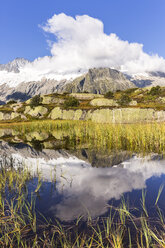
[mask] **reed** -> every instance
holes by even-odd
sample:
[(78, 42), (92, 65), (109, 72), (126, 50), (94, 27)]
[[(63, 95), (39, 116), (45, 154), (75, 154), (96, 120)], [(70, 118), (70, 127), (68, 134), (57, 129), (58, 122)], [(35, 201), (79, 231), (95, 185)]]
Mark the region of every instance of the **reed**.
[(126, 150), (139, 153), (145, 153), (145, 154), (153, 152), (158, 153), (164, 153), (165, 149), (165, 127), (164, 123), (149, 123), (145, 124), (141, 123), (135, 124), (109, 124), (95, 123), (88, 121), (51, 121), (37, 121), (29, 123), (10, 124), (9, 127), (14, 129), (20, 133), (20, 137), (26, 139), (26, 134), (37, 131), (38, 132), (47, 132), (50, 137), (52, 132), (60, 133), (60, 139), (63, 140), (68, 139), (68, 146), (73, 147), (79, 146), (86, 143), (89, 148), (94, 148), (103, 149), (111, 151), (115, 151)]
[[(84, 247), (88, 248), (97, 247), (117, 248), (132, 247), (165, 247), (165, 224), (164, 217), (158, 206), (158, 202), (163, 186), (160, 188), (156, 202), (157, 215), (153, 220), (149, 215), (145, 203), (146, 191), (142, 191), (141, 204), (143, 211), (136, 209), (137, 212), (141, 213), (141, 217), (136, 217), (129, 206), (129, 200), (126, 201), (123, 196), (119, 207), (108, 206), (109, 208), (109, 216), (93, 219), (88, 215), (85, 231), (81, 227), (84, 222), (83, 216), (78, 219), (74, 224), (68, 226), (60, 223), (59, 221), (49, 221), (40, 214), (39, 215), (35, 203), (35, 196), (40, 190), (42, 178), (40, 174), (38, 176), (40, 178), (36, 187), (33, 192), (28, 192), (26, 184), (33, 179), (31, 172), (21, 166), (17, 167), (6, 164), (5, 167), (1, 165), (0, 174), (0, 193), (1, 197), (0, 206), (0, 247), (34, 247), (38, 248), (45, 247), (60, 247), (64, 248)], [(31, 193), (30, 200), (27, 196)], [(54, 178), (52, 176), (52, 183), (54, 182)]]
[[(139, 218), (135, 216), (129, 206), (129, 202), (122, 198), (120, 206), (116, 208), (109, 206), (109, 216), (105, 218), (100, 218), (93, 220), (89, 215), (86, 224), (86, 229), (82, 231), (81, 226), (84, 221), (83, 216), (79, 217), (75, 224), (67, 226), (57, 221), (47, 221), (42, 214), (39, 214), (35, 204), (35, 198), (40, 191), (42, 186), (42, 177), (38, 173), (38, 183), (29, 200), (28, 183), (34, 179), (31, 172), (23, 165), (14, 166), (14, 161), (4, 157), (0, 166), (0, 247), (50, 247), (75, 248), (85, 247), (89, 248), (96, 247), (118, 248), (131, 247), (147, 248), (152, 247), (165, 247), (165, 219), (163, 214), (158, 205), (159, 200), (164, 186), (160, 187), (155, 203), (155, 207), (158, 215), (153, 218), (150, 217), (146, 206), (146, 191), (142, 191), (141, 204), (141, 209), (137, 210)], [(144, 124), (115, 125), (105, 124), (98, 124), (90, 122), (78, 121), (36, 121), (38, 122), (26, 123), (15, 125), (4, 126), (18, 131), (18, 134), (26, 140), (26, 135), (33, 131), (50, 133), (55, 132), (60, 133), (59, 138), (64, 141), (67, 137), (69, 146), (80, 146), (87, 143), (89, 148), (103, 149), (111, 151), (128, 150), (133, 152), (148, 153), (153, 152), (164, 153), (165, 146), (165, 127), (163, 123), (159, 124), (154, 123)], [(52, 184), (56, 184), (56, 176), (53, 172), (52, 180)], [(64, 178), (65, 174), (60, 176)]]

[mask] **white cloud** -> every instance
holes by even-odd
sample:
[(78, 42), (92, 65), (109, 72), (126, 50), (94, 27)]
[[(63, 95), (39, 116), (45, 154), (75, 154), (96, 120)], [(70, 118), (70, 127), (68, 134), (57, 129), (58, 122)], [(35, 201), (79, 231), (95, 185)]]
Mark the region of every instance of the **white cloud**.
[(145, 71), (150, 71), (154, 70), (165, 71), (165, 60), (157, 55), (149, 55), (143, 52), (143, 45), (138, 43), (130, 43), (127, 41), (123, 41), (118, 38), (116, 34), (112, 34), (108, 35), (104, 33), (104, 25), (100, 20), (90, 17), (86, 15), (82, 16), (76, 16), (75, 19), (71, 17), (64, 14), (58, 14), (60, 15), (55, 15), (47, 21), (46, 25), (43, 27), (44, 31), (54, 34), (57, 38), (57, 42), (53, 43), (51, 47), (51, 51), (53, 58), (55, 58), (56, 67), (60, 70), (67, 69), (77, 70), (78, 68), (87, 69), (93, 67), (103, 67), (103, 66), (119, 68), (126, 70), (130, 73), (141, 73)]
[[(104, 24), (99, 20), (86, 15), (73, 17), (68, 16), (62, 13), (63, 14), (55, 15), (49, 19), (42, 28), (45, 32), (53, 34), (55, 37), (55, 41), (49, 41), (52, 57), (47, 57), (39, 58), (24, 68), (22, 68), (18, 79), (14, 77), (17, 81), (21, 81), (39, 80), (43, 77), (60, 79), (61, 78), (66, 78), (77, 76), (78, 71), (81, 70), (81, 73), (93, 67), (107, 67), (116, 68), (129, 73), (129, 74), (142, 73), (149, 71), (161, 71), (165, 72), (165, 59), (156, 55), (149, 55), (143, 51), (143, 45), (138, 43), (131, 43), (122, 40), (113, 33), (109, 35), (104, 33)], [(0, 73), (1, 79), (6, 78), (3, 73)]]

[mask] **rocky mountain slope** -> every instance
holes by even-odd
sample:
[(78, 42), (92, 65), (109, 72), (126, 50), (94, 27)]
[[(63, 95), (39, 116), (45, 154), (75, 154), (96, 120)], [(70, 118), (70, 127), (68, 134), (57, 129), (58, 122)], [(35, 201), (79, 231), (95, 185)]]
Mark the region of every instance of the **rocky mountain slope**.
[[(0, 101), (6, 102), (8, 100), (13, 99), (17, 100), (24, 101), (34, 96), (39, 94), (43, 95), (58, 92), (58, 93), (69, 92), (82, 92), (86, 91), (90, 93), (103, 94), (109, 91), (123, 90), (136, 87), (134, 83), (129, 81), (121, 72), (108, 68), (97, 68), (89, 69), (88, 73), (81, 76), (72, 81), (70, 80), (63, 80), (59, 81), (52, 79), (48, 79), (44, 78), (40, 81), (24, 82), (15, 87), (11, 87), (7, 84), (0, 85)], [(15, 71), (19, 70), (16, 66)]]
[(7, 85), (6, 84), (0, 85), (0, 101), (3, 103), (11, 99), (22, 101), (26, 101), (27, 100), (35, 95), (40, 95), (49, 94), (57, 92), (59, 88), (61, 88), (66, 82), (67, 84), (67, 80), (58, 81), (56, 80), (44, 79), (38, 82), (34, 81), (26, 83), (27, 82), (24, 82), (15, 87), (10, 87)]
[(89, 69), (88, 73), (85, 74), (78, 78), (77, 78), (72, 82), (67, 84), (58, 91), (73, 93), (79, 92), (87, 92), (97, 94), (104, 94), (109, 91), (116, 92), (114, 91), (121, 90), (125, 90), (127, 89), (136, 87), (134, 83), (130, 82), (124, 75), (124, 74), (116, 70), (108, 68), (96, 68), (92, 69)]
[[(110, 91), (123, 90), (136, 87), (157, 86), (155, 85), (165, 86), (165, 73), (157, 72), (150, 72), (143, 74), (131, 75), (124, 74), (120, 71), (108, 68), (94, 68), (85, 73), (76, 73), (73, 78), (67, 79), (60, 80), (56, 78), (48, 79), (50, 78), (43, 78), (39, 81), (32, 81), (22, 82), (19, 72), (28, 65), (33, 65), (29, 61), (23, 58), (18, 58), (6, 64), (0, 64), (0, 105), (11, 99), (19, 100), (24, 101), (38, 94), (42, 95), (47, 94), (58, 92), (58, 93), (69, 92), (86, 92), (98, 94), (103, 94), (110, 90)], [(9, 81), (5, 81), (7, 77)], [(76, 75), (81, 75), (76, 78)], [(15, 81), (17, 78), (18, 82)], [(15, 78), (16, 74), (18, 76)]]

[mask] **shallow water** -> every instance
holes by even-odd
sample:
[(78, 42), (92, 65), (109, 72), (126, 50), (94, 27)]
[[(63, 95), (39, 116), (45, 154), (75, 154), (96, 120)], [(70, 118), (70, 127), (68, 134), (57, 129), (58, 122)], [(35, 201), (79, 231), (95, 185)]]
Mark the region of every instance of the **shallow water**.
[[(29, 199), (32, 191), (37, 187), (38, 180), (37, 178), (40, 173), (42, 183), (41, 187), (36, 195), (36, 207), (46, 218), (57, 219), (63, 222), (70, 223), (77, 219), (81, 216), (84, 221), (90, 217), (94, 219), (101, 216), (105, 217), (109, 215), (109, 206), (114, 206), (118, 207), (123, 197), (129, 201), (129, 207), (133, 209), (137, 208), (136, 215), (140, 217), (141, 211), (141, 205), (142, 191), (146, 190), (146, 205), (150, 216), (154, 216), (155, 210), (154, 206), (160, 186), (165, 183), (165, 161), (162, 156), (154, 154), (143, 157), (125, 152), (119, 152), (114, 154), (104, 153), (93, 150), (84, 149), (74, 150), (66, 150), (44, 149), (39, 151), (26, 144), (20, 143), (12, 145), (2, 141), (1, 144), (1, 161), (2, 165), (4, 156), (10, 160), (12, 156), (14, 168), (22, 165), (28, 168), (36, 179), (28, 183)], [(164, 202), (165, 196), (165, 190), (163, 190), (159, 200), (159, 206), (165, 214), (165, 206)]]
[[(45, 237), (43, 233), (47, 232), (46, 242), (55, 233), (60, 235), (53, 238), (56, 243), (55, 247), (65, 247), (64, 243), (72, 247), (76, 240), (84, 242), (85, 239), (95, 243), (94, 247), (98, 245), (99, 238), (98, 233), (102, 235), (104, 242), (101, 247), (111, 247), (115, 238), (121, 240), (123, 247), (128, 247), (131, 241), (134, 247), (145, 247), (153, 231), (151, 244), (160, 243), (164, 236), (164, 221), (162, 216), (165, 215), (165, 191), (164, 187), (165, 177), (164, 134), (162, 127), (160, 129), (161, 133), (156, 132), (157, 137), (152, 135), (152, 126), (149, 131), (145, 126), (146, 133), (141, 136), (136, 137), (136, 132), (131, 133), (129, 127), (133, 131), (132, 126), (119, 126), (113, 134), (114, 126), (99, 127), (81, 123), (82, 128), (78, 129), (80, 124), (53, 122), (34, 125), (30, 123), (9, 129), (0, 129), (0, 158), (1, 178), (3, 183), (3, 173), (9, 170), (4, 191), (2, 183), (1, 195), (5, 206), (5, 216), (9, 213), (8, 200), (14, 207), (21, 206), (17, 208), (18, 215), (23, 214), (22, 219), (27, 217), (24, 231), (33, 220), (36, 224), (36, 231), (32, 227), (30, 235), (35, 239), (36, 232), (39, 240)], [(9, 184), (10, 176), (18, 173), (16, 193)], [(30, 238), (30, 247), (33, 242), (29, 236), (25, 235), (26, 242)], [(26, 214), (26, 205), (32, 214)], [(67, 237), (69, 241), (61, 240), (61, 237)], [(140, 125), (139, 130), (139, 136), (143, 129)], [(21, 178), (24, 180), (22, 186), (20, 182)], [(159, 238), (155, 241), (155, 234)], [(26, 167), (31, 176), (27, 173)], [(132, 135), (130, 140), (128, 135)]]

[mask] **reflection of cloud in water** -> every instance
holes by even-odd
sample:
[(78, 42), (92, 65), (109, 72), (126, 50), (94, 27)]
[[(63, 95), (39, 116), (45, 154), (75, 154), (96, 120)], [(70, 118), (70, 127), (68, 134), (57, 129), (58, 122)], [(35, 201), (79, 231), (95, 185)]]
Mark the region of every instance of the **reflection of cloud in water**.
[[(85, 162), (74, 157), (63, 158), (53, 159), (46, 162), (44, 159), (40, 159), (30, 158), (26, 159), (26, 164), (32, 168), (35, 174), (38, 169), (42, 171), (43, 180), (51, 181), (53, 170), (56, 164), (56, 168), (57, 192), (63, 196), (61, 201), (57, 204), (49, 208), (49, 210), (61, 219), (67, 221), (72, 220), (81, 215), (85, 215), (88, 209), (90, 215), (94, 217), (98, 216), (106, 212), (106, 205), (111, 198), (119, 199), (123, 193), (130, 192), (134, 189), (141, 189), (145, 187), (146, 180), (153, 176), (159, 176), (165, 172), (164, 160), (155, 161), (147, 159), (148, 158), (143, 159), (135, 157), (127, 161), (122, 163), (122, 166), (117, 166), (110, 168), (94, 168)], [(20, 155), (16, 158), (21, 159)]]

